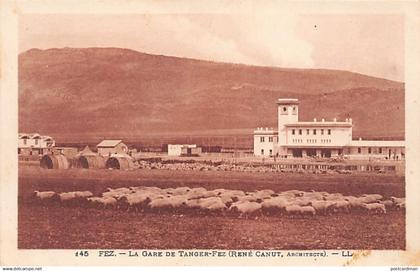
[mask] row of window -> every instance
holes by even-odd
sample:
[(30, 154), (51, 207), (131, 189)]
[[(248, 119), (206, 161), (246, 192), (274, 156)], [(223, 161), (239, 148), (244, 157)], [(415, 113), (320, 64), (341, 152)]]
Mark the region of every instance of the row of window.
[[(295, 135), (297, 131), (299, 135), (302, 135), (303, 130), (301, 129), (295, 130), (297, 129), (292, 129), (292, 135)], [(317, 133), (317, 129), (312, 129), (312, 131), (313, 135), (316, 135)], [(331, 129), (327, 129), (326, 131), (328, 135), (331, 135)], [(306, 134), (309, 135), (311, 130), (311, 129), (306, 129)], [(324, 129), (320, 129), (320, 134), (323, 135), (324, 135)]]
[[(27, 145), (27, 139), (23, 139), (23, 144), (26, 145)], [(38, 139), (35, 139), (35, 145), (38, 145)]]
[[(292, 142), (295, 143), (303, 143), (303, 140), (301, 139), (292, 139)], [(306, 142), (309, 143), (317, 143), (317, 139), (307, 139)], [(331, 143), (331, 139), (321, 139), (321, 141), (320, 139), (321, 143)]]
[[(268, 138), (268, 142), (273, 142), (274, 137), (273, 136), (269, 136)], [(265, 142), (265, 137), (261, 136), (263, 137), (260, 137), (260, 141), (261, 143)]]

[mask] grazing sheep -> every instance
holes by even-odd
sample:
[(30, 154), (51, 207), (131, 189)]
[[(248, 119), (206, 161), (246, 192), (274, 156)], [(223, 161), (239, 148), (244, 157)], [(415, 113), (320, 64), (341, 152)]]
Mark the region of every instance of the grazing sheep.
[(362, 205), (364, 204), (363, 199), (352, 196), (347, 196), (343, 199), (349, 202), (351, 210), (352, 209), (359, 210), (363, 209), (363, 207)]
[(334, 201), (334, 206), (333, 208), (334, 212), (340, 212), (349, 213), (350, 211), (351, 205), (349, 201), (345, 200), (336, 200), (338, 201)]
[(378, 198), (374, 196), (366, 195), (362, 195), (359, 199), (361, 202), (366, 204), (375, 203), (378, 201)]
[(405, 209), (406, 207), (406, 205), (405, 200), (404, 202), (400, 202), (396, 204), (396, 208), (401, 209)]
[(399, 203), (404, 203), (405, 205), (405, 198), (403, 198), (391, 197), (391, 201), (396, 205), (401, 204)]
[(344, 199), (344, 196), (340, 193), (331, 193), (333, 194), (329, 194), (324, 196), (324, 200), (332, 200), (330, 201), (340, 200)]
[(313, 200), (323, 200), (324, 196), (320, 193), (316, 192), (304, 192), (306, 193), (302, 196), (305, 198), (312, 201)]
[(268, 189), (263, 189), (265, 190), (260, 190), (253, 193), (253, 195), (257, 197), (262, 199), (269, 198), (274, 194), (276, 193), (272, 190)]
[(292, 205), (306, 206), (310, 205), (311, 201), (312, 200), (302, 197), (298, 198), (296, 198), (289, 201)]
[(301, 215), (308, 215), (315, 216), (316, 212), (316, 210), (311, 206), (302, 206), (301, 205), (300, 210)]
[(296, 190), (287, 190), (289, 191), (285, 191), (280, 194), (287, 194), (294, 195), (296, 197), (302, 197), (305, 193), (304, 191)]
[(92, 197), (93, 195), (93, 193), (89, 191), (76, 191), (74, 192), (76, 197), (79, 198), (85, 198)]
[(381, 195), (377, 194), (364, 194), (358, 199), (361, 199), (362, 202), (367, 204), (372, 203), (373, 203), (377, 202), (383, 198)]
[(239, 197), (238, 196), (238, 200), (236, 201), (241, 202), (257, 202), (259, 199), (253, 195), (247, 195)]
[(365, 210), (369, 212), (369, 213), (384, 214), (386, 213), (386, 209), (384, 204), (376, 203), (371, 203), (367, 204), (365, 202), (362, 206), (364, 209)]
[(234, 202), (229, 208), (229, 210), (233, 212), (240, 213), (240, 217), (244, 216), (242, 215), (248, 216), (252, 214), (256, 214), (257, 212), (261, 210), (262, 205), (260, 203), (254, 202)]
[(391, 197), (391, 200), (394, 204), (397, 209), (405, 209), (405, 198), (401, 198)]
[(172, 196), (166, 199), (168, 199), (169, 200), (171, 207), (175, 209), (178, 208), (184, 207), (186, 206), (187, 198), (185, 196), (181, 195), (176, 195), (178, 196)]
[(223, 203), (224, 204), (228, 207), (230, 207), (230, 206), (233, 202), (233, 200), (231, 196), (225, 194), (221, 194), (220, 196), (219, 194), (219, 197)]
[(294, 204), (286, 206), (285, 210), (288, 215), (300, 215), (301, 213), (301, 206), (297, 205), (292, 205)]
[(154, 197), (154, 194), (145, 192), (144, 191), (140, 192), (138, 190), (138, 192), (126, 195), (121, 197), (118, 201), (120, 208), (125, 209), (129, 211), (135, 210), (138, 211), (145, 207), (150, 202), (152, 197)]
[(199, 209), (200, 207), (200, 205), (201, 199), (188, 199), (186, 202), (185, 206), (190, 209)]
[(384, 204), (387, 210), (389, 210), (393, 208), (394, 206), (394, 202), (391, 200), (380, 200), (382, 201), (378, 201), (378, 203)]
[(59, 197), (61, 202), (63, 203), (64, 202), (70, 201), (76, 199), (77, 197), (76, 198), (76, 193), (74, 192), (65, 192), (58, 194)]
[(151, 200), (148, 204), (148, 207), (153, 210), (168, 209), (169, 209), (172, 207), (172, 203), (170, 202), (169, 198), (159, 198)]
[(115, 208), (117, 205), (117, 201), (115, 198), (111, 197), (91, 197), (87, 198), (87, 201), (93, 205), (101, 208)]
[(310, 202), (310, 206), (311, 206), (315, 209), (316, 213), (324, 215), (330, 214), (333, 210), (335, 204), (333, 201), (315, 200)]
[(200, 200), (199, 205), (201, 210), (212, 211), (222, 211), (226, 209), (227, 208), (226, 206), (219, 197), (210, 197), (208, 198), (204, 198)]
[(53, 191), (42, 191), (42, 192), (35, 190), (33, 196), (34, 194), (35, 199), (43, 201), (54, 201), (58, 199), (59, 198), (57, 193)]
[(262, 203), (262, 209), (268, 212), (269, 213), (276, 213), (284, 211), (287, 205), (289, 205), (289, 203), (285, 198), (279, 197), (274, 197), (276, 198), (265, 199)]

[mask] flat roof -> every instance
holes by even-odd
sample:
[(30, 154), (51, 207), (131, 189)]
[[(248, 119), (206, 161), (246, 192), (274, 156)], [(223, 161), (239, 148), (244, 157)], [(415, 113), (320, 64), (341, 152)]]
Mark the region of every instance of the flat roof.
[(121, 140), (104, 140), (100, 142), (97, 146), (98, 147), (114, 147), (123, 141)]
[(277, 104), (299, 104), (299, 103), (298, 99), (294, 98), (280, 98), (277, 100)]
[(301, 145), (291, 144), (287, 144), (285, 145), (281, 145), (289, 148), (293, 148), (310, 149), (315, 149), (313, 148), (322, 149), (339, 149), (344, 148), (349, 146), (345, 145), (315, 145)]
[(274, 129), (255, 129), (254, 132), (254, 134), (267, 134), (271, 135), (274, 134), (278, 134), (278, 131)]
[(405, 141), (393, 141), (367, 140), (352, 140), (349, 146), (354, 147), (404, 147), (405, 145)]
[(325, 127), (329, 127), (327, 126), (334, 127), (352, 127), (352, 123), (350, 122), (335, 122), (327, 121), (329, 122), (324, 121), (325, 122), (321, 121), (317, 122), (303, 122), (289, 123), (284, 125), (287, 127), (321, 127), (319, 126)]

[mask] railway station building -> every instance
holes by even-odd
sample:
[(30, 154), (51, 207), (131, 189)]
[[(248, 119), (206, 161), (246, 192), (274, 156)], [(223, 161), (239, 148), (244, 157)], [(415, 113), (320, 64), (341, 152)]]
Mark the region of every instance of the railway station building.
[(258, 128), (254, 130), (254, 156), (272, 156), (286, 158), (325, 157), (325, 158), (336, 157), (342, 157), (352, 159), (372, 159), (401, 160), (405, 160), (405, 141), (381, 141), (353, 140), (352, 135), (353, 120), (349, 117), (343, 121), (339, 121), (335, 119), (328, 121), (324, 119), (305, 122), (299, 121), (299, 103), (298, 99), (291, 98), (283, 99), (277, 100), (278, 112), (278, 128)]

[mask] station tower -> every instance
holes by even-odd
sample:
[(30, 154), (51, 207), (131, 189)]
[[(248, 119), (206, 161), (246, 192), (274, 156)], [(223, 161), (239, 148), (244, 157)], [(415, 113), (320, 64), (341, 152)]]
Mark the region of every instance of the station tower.
[(282, 98), (277, 100), (278, 110), (278, 152), (280, 155), (285, 154), (286, 150), (283, 146), (287, 144), (286, 124), (297, 123), (299, 120), (298, 115), (299, 117), (299, 103), (298, 99), (294, 98)]

